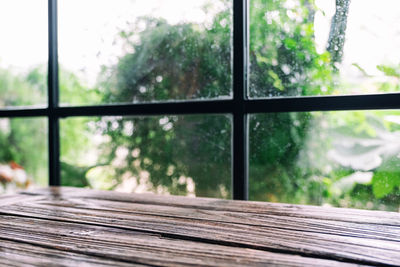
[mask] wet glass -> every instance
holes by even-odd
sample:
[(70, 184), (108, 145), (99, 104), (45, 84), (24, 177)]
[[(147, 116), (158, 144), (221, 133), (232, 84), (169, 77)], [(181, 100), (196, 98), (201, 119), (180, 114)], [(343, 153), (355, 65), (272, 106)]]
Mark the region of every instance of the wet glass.
[(250, 116), (250, 200), (329, 206), (394, 211), (400, 210), (400, 111), (391, 111), (346, 111), (262, 114)]
[(346, 0), (342, 1), (328, 0), (305, 1), (293, 0), (250, 0), (250, 83), (248, 95), (252, 98), (287, 97), (300, 96), (374, 94), (379, 93), (396, 92), (400, 91), (400, 53), (398, 48), (400, 44), (400, 33), (394, 25), (400, 24), (400, 2), (395, 0)]
[(231, 116), (225, 115), (208, 115), (201, 115), (130, 117), (69, 118), (61, 120), (61, 175), (63, 185), (85, 187), (126, 192), (150, 192), (164, 194), (226, 198), (231, 198)]
[(48, 47), (47, 0), (14, 0), (12, 1), (0, 1), (0, 34), (1, 38), (0, 45), (0, 108), (33, 107), (45, 107), (47, 104), (47, 86), (46, 82), (48, 53)]
[(48, 166), (47, 119), (43, 118), (0, 118), (0, 194), (5, 193), (11, 193), (20, 190), (43, 186), (47, 186), (48, 182)]
[(106, 0), (69, 0), (59, 2), (59, 48), (60, 70), (60, 101), (62, 105), (78, 105), (155, 102), (231, 98), (231, 53), (232, 1), (186, 0), (155, 0), (145, 1), (123, 0), (116, 1)]

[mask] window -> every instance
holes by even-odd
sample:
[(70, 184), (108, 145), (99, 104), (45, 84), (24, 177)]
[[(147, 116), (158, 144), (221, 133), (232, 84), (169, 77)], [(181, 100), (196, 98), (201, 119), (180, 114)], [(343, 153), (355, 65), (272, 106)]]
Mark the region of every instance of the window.
[[(48, 145), (49, 185), (93, 186), (98, 188), (124, 190), (130, 186), (139, 191), (151, 187), (154, 192), (204, 196), (377, 209), (398, 210), (400, 197), (398, 126), (400, 121), (399, 68), (400, 61), (397, 46), (400, 36), (391, 25), (396, 25), (399, 15), (396, 1), (382, 1), (258, 0), (178, 1), (91, 1), (66, 1), (48, 0), (48, 72), (47, 91), (43, 81), (45, 70), (38, 68), (13, 82), (0, 86), (6, 100), (0, 113), (3, 118), (34, 120), (38, 117), (48, 120)], [(36, 93), (17, 101), (11, 102), (13, 88)], [(36, 0), (42, 12), (34, 15), (42, 20), (45, 1)], [(38, 52), (47, 46), (36, 39)], [(40, 106), (47, 92), (48, 108)], [(3, 162), (15, 158), (0, 158)], [(32, 26), (36, 32), (44, 31)]]

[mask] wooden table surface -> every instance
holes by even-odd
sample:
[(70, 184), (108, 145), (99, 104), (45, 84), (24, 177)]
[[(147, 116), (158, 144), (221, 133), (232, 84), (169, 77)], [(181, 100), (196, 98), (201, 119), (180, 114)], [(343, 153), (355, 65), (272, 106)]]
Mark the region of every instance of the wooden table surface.
[(385, 212), (252, 202), (150, 195), (151, 194), (129, 194), (72, 188), (58, 188), (54, 187), (0, 197), (0, 265), (9, 266), (83, 266), (99, 265), (106, 266), (178, 266), (182, 265), (223, 266), (281, 265), (286, 266), (342, 266), (371, 265), (400, 266), (400, 214)]

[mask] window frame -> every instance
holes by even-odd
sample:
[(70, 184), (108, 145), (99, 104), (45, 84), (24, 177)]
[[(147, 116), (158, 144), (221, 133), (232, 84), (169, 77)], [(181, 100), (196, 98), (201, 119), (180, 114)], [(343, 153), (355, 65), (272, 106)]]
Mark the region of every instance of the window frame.
[(44, 117), (48, 119), (48, 146), (49, 168), (49, 186), (61, 186), (60, 167), (60, 143), (59, 120), (66, 117), (87, 116), (160, 115), (206, 114), (229, 114), (233, 116), (232, 135), (232, 198), (238, 200), (248, 200), (248, 149), (249, 135), (248, 118), (250, 114), (263, 113), (355, 110), (400, 109), (400, 93), (394, 93), (359, 95), (297, 97), (280, 97), (261, 99), (248, 99), (248, 90), (249, 16), (249, 0), (233, 0), (233, 98), (228, 100), (189, 101), (129, 104), (59, 107), (58, 39), (57, 0), (48, 0), (48, 108), (22, 108), (0, 109), (0, 117), (14, 118), (19, 117)]

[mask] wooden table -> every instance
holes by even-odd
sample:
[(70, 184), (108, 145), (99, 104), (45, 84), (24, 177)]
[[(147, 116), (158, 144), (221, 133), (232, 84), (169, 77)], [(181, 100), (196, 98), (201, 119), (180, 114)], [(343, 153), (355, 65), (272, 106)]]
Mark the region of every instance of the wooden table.
[(52, 266), (66, 265), (139, 266), (149, 265), (166, 266), (192, 265), (229, 266), (271, 265), (310, 266), (400, 265), (400, 214), (385, 212), (252, 202), (150, 195), (146, 194), (128, 194), (72, 188), (49, 188), (0, 197), (0, 265), (11, 266), (31, 265)]

